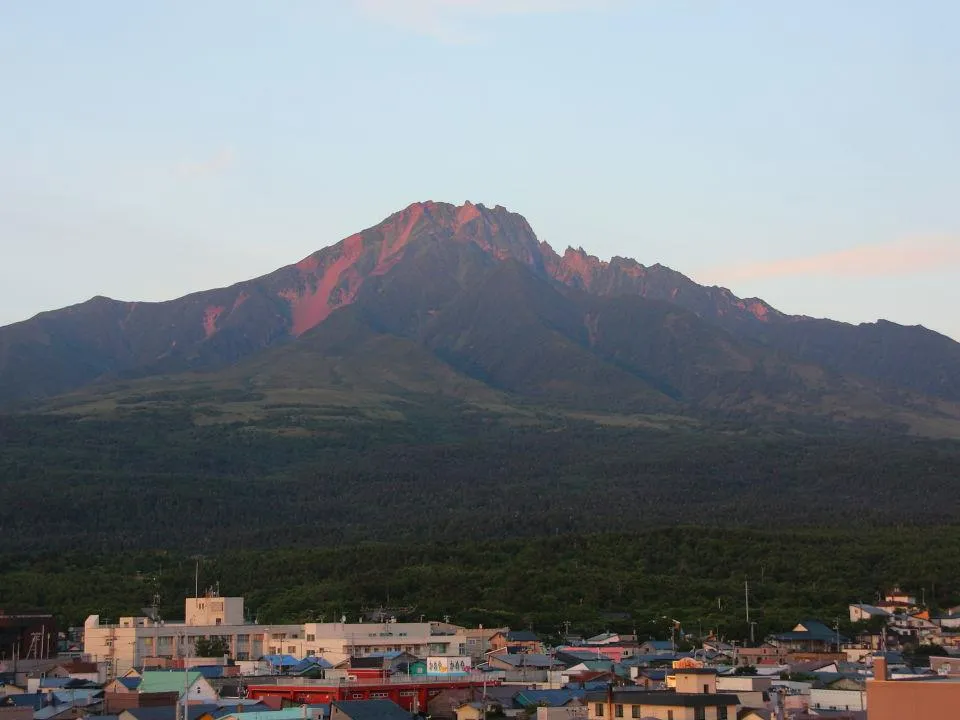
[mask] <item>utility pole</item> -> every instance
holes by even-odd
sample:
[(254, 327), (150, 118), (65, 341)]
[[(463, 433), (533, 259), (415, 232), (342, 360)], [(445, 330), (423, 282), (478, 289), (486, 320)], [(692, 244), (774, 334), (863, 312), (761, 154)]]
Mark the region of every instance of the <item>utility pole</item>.
[(754, 635), (753, 626), (750, 620), (749, 591), (749, 585), (748, 580), (745, 580), (745, 599), (746, 617), (749, 633), (751, 646), (754, 646)]

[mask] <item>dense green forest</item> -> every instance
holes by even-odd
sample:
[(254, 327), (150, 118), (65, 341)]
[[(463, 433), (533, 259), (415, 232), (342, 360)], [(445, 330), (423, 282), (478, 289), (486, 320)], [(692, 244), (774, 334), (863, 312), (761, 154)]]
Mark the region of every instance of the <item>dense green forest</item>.
[(194, 557), (201, 556), (202, 583), (245, 598), (260, 621), (357, 616), (364, 607), (406, 607), (412, 615), (530, 628), (549, 635), (566, 623), (582, 632), (616, 629), (665, 636), (665, 617), (680, 619), (686, 631), (716, 629), (733, 639), (745, 636), (743, 582), (751, 580), (753, 616), (762, 632), (788, 627), (804, 617), (844, 618), (848, 601), (870, 600), (885, 586), (899, 582), (942, 604), (958, 602), (960, 567), (960, 495), (955, 492), (960, 444), (885, 433), (882, 429), (742, 423), (735, 418), (713, 418), (707, 431), (697, 424), (659, 429), (655, 423), (608, 425), (547, 415), (528, 425), (502, 422), (495, 416), (438, 404), (418, 417), (416, 407), (404, 407), (405, 423), (351, 417), (346, 407), (334, 419), (307, 413), (245, 423), (203, 423), (187, 410), (155, 410), (94, 419), (51, 415), (13, 415), (0, 418), (0, 608), (41, 607), (55, 611), (65, 623), (80, 623), (88, 613), (109, 617), (138, 612), (159, 592), (165, 617), (182, 617), (182, 598), (193, 590)]
[[(223, 594), (245, 595), (250, 616), (264, 622), (334, 619), (345, 613), (355, 621), (362, 608), (403, 607), (408, 618), (450, 616), (452, 621), (529, 627), (552, 636), (568, 621), (573, 631), (636, 630), (640, 635), (666, 637), (669, 619), (680, 619), (687, 633), (715, 629), (732, 639), (745, 637), (744, 580), (750, 580), (752, 616), (761, 634), (787, 628), (810, 615), (831, 623), (837, 616), (846, 630), (847, 603), (873, 600), (877, 591), (896, 583), (920, 593), (935, 607), (960, 603), (960, 528), (895, 527), (869, 530), (733, 530), (675, 527), (622, 533), (413, 544), (371, 543), (336, 548), (319, 527), (306, 548), (228, 552), (200, 557), (201, 586), (218, 586)], [(172, 552), (127, 552), (118, 548), (114, 554), (94, 556), (83, 551), (5, 556), (0, 560), (0, 598), (12, 606), (53, 608), (65, 623), (79, 623), (91, 612), (111, 619), (138, 612), (159, 592), (163, 617), (183, 619), (183, 597), (193, 592), (196, 556)]]
[(621, 532), (683, 524), (708, 527), (859, 526), (904, 522), (951, 523), (960, 517), (960, 493), (956, 493), (960, 443), (853, 430), (712, 421), (709, 431), (698, 427), (613, 426), (553, 417), (528, 426), (500, 423), (495, 416), (454, 411), (417, 417), (406, 407), (406, 422), (351, 420), (346, 408), (334, 420), (305, 414), (251, 423), (201, 424), (187, 411), (150, 412), (103, 419), (25, 415), (0, 417), (0, 531), (6, 551), (43, 551), (80, 548), (93, 555), (124, 549), (165, 549), (212, 553), (243, 548), (334, 546), (364, 542), (439, 542), (553, 535), (599, 530)]

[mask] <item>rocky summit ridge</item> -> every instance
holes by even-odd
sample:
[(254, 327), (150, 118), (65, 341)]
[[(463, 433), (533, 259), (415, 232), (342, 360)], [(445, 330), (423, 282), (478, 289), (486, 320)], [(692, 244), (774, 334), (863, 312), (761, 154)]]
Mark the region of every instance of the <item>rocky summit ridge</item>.
[(744, 407), (760, 396), (766, 404), (802, 413), (829, 401), (842, 409), (867, 392), (876, 401), (880, 417), (898, 407), (929, 414), (948, 412), (936, 404), (960, 402), (960, 344), (929, 330), (883, 322), (858, 326), (781, 313), (760, 298), (740, 298), (726, 288), (701, 286), (676, 270), (619, 256), (603, 262), (580, 247), (559, 252), (540, 240), (524, 217), (502, 206), (416, 202), (371, 227), (261, 277), (159, 303), (122, 302), (100, 297), (0, 329), (0, 406), (19, 406), (99, 382), (235, 367), (276, 348), (320, 347), (336, 338), (338, 352), (362, 335), (402, 339), (451, 371), (501, 391), (531, 395), (554, 402), (628, 395), (655, 404), (654, 395), (687, 404)]

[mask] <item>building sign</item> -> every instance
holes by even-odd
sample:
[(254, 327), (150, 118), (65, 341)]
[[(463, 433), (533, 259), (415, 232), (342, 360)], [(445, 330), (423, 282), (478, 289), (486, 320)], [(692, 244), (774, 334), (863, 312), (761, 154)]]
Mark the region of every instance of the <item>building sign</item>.
[(469, 674), (472, 669), (471, 657), (458, 656), (456, 657), (428, 657), (426, 665), (427, 675), (460, 675)]

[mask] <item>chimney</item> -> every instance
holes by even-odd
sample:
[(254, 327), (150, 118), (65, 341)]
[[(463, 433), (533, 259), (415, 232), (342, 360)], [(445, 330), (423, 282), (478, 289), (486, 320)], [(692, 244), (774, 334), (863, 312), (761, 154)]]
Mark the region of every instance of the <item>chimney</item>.
[(874, 681), (885, 681), (890, 680), (887, 665), (886, 658), (882, 656), (874, 656), (873, 661)]

